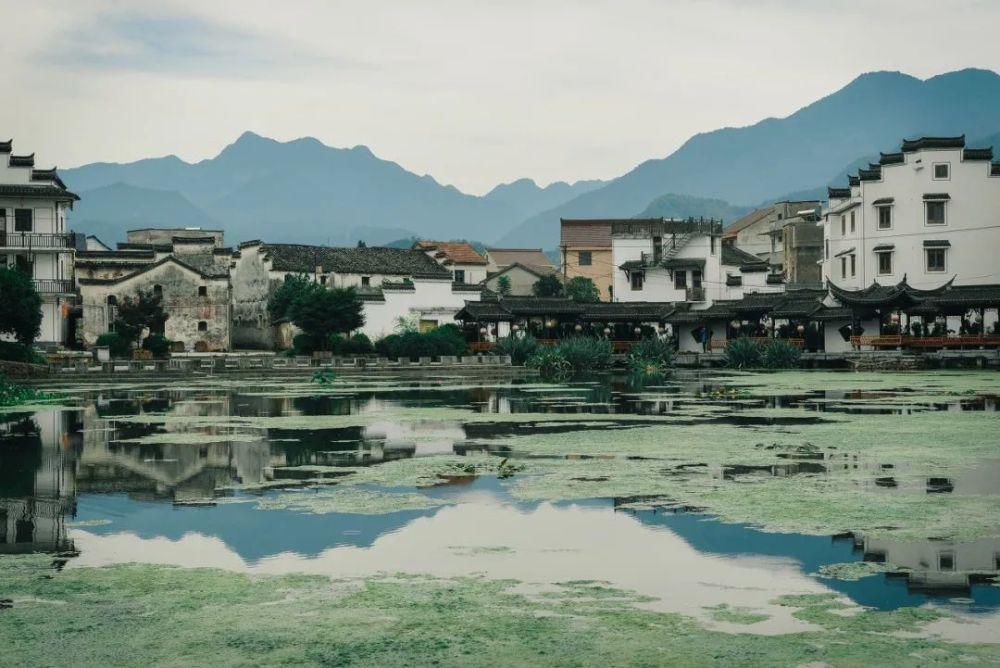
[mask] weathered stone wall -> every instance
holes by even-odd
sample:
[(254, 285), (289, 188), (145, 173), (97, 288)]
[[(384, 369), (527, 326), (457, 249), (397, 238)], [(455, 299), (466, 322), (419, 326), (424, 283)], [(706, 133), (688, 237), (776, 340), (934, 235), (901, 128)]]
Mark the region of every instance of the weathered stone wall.
[(233, 342), (234, 347), (261, 348), (273, 348), (274, 342), (267, 306), (270, 295), (277, 289), (284, 277), (280, 272), (270, 272), (269, 263), (265, 262), (258, 246), (243, 247), (231, 270), (230, 279), (232, 286)]
[[(110, 295), (120, 302), (127, 296), (135, 295), (139, 290), (154, 291), (159, 285), (164, 309), (169, 317), (165, 326), (165, 336), (174, 341), (182, 342), (188, 351), (203, 348), (209, 351), (221, 351), (230, 349), (230, 292), (227, 278), (205, 278), (195, 272), (169, 261), (139, 275), (105, 284), (84, 284), (80, 286), (83, 308), (81, 326), (85, 343), (92, 346), (100, 334), (108, 330), (115, 317), (115, 306), (107, 301)], [(207, 294), (201, 296), (198, 289), (203, 287)]]

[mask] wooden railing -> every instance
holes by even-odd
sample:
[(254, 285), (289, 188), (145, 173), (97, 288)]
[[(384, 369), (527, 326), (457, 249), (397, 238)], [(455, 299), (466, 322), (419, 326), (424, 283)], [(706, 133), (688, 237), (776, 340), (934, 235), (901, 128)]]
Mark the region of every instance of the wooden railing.
[[(709, 343), (710, 350), (724, 350), (730, 343), (736, 339), (713, 339)], [(799, 348), (803, 348), (805, 344), (805, 340), (801, 338), (788, 338), (786, 339), (779, 339)], [(772, 337), (748, 337), (752, 341), (763, 344), (775, 339)]]
[[(495, 342), (474, 342), (468, 344), (468, 351), (473, 354), (492, 351), (495, 347)], [(637, 342), (635, 341), (611, 341), (612, 347), (614, 353), (628, 353)], [(539, 345), (554, 345), (559, 343), (560, 339), (535, 339)]]
[(850, 344), (855, 348), (869, 347), (874, 348), (950, 348), (996, 346), (1000, 346), (1000, 336), (995, 335), (963, 336), (944, 336), (920, 337), (897, 335), (863, 335), (850, 337)]
[(58, 279), (34, 279), (33, 281), (36, 291), (43, 294), (67, 294), (76, 292), (72, 280)]

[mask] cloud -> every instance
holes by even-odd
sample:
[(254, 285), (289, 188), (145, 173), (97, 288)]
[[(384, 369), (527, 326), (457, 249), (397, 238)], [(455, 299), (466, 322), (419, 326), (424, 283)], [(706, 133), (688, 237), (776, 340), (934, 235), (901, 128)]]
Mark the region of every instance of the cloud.
[(191, 15), (176, 14), (144, 15), (136, 13), (104, 12), (83, 24), (72, 28), (56, 42), (61, 46), (43, 56), (48, 63), (60, 68), (136, 72), (203, 78), (271, 78), (290, 69), (334, 66), (355, 68), (364, 67), (362, 62), (335, 58), (303, 49), (301, 45)]

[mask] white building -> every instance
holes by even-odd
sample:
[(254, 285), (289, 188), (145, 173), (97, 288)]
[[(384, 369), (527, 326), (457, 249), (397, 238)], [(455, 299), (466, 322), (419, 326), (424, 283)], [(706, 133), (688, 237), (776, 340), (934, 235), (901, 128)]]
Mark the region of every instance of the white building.
[(12, 266), (30, 274), (43, 300), (41, 330), (38, 343), (65, 344), (72, 336), (69, 326), (69, 309), (75, 300), (73, 277), (75, 238), (67, 227), (67, 214), (78, 197), (67, 189), (54, 169), (35, 169), (34, 155), (13, 155), (12, 141), (0, 142), (0, 266)]
[(454, 283), (473, 285), (481, 282), (487, 278), (488, 259), (480, 254), (467, 242), (462, 241), (448, 242), (421, 240), (414, 243), (413, 248), (424, 252), (436, 262), (451, 272)]
[(378, 247), (343, 248), (289, 244), (266, 244), (259, 241), (242, 243), (235, 255), (231, 273), (233, 308), (233, 342), (235, 347), (270, 348), (276, 343), (267, 309), (268, 299), (289, 274), (303, 275), (320, 284), (332, 287), (356, 287), (364, 302), (365, 325), (359, 330), (373, 340), (394, 332), (400, 319), (416, 320), (423, 330), (454, 322), (454, 317), (467, 301), (480, 299), (481, 287), (453, 282), (453, 274), (422, 250)]
[(697, 307), (707, 307), (715, 300), (739, 299), (744, 293), (782, 291), (784, 287), (779, 275), (769, 273), (767, 262), (722, 241), (722, 222), (711, 220), (681, 220), (661, 219), (614, 222), (612, 226), (612, 261), (615, 268), (613, 290), (616, 302), (687, 302)]
[(847, 188), (829, 188), (830, 206), (824, 222), (823, 278), (845, 289), (863, 289), (877, 282), (883, 285), (900, 283), (905, 276), (909, 285), (919, 289), (937, 288), (954, 276), (956, 285), (978, 285), (1000, 283), (1000, 264), (996, 256), (1000, 248), (1000, 164), (992, 162), (992, 148), (966, 148), (964, 136), (956, 137), (928, 137), (903, 141), (900, 153), (882, 153), (878, 164), (873, 164), (851, 177)]

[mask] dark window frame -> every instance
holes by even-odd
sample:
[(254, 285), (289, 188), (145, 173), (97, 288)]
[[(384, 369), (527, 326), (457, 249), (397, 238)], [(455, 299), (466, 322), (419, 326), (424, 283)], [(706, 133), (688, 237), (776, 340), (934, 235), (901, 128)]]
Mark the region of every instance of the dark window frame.
[(593, 260), (592, 255), (592, 251), (578, 251), (577, 254), (578, 262), (578, 266), (592, 266)]

